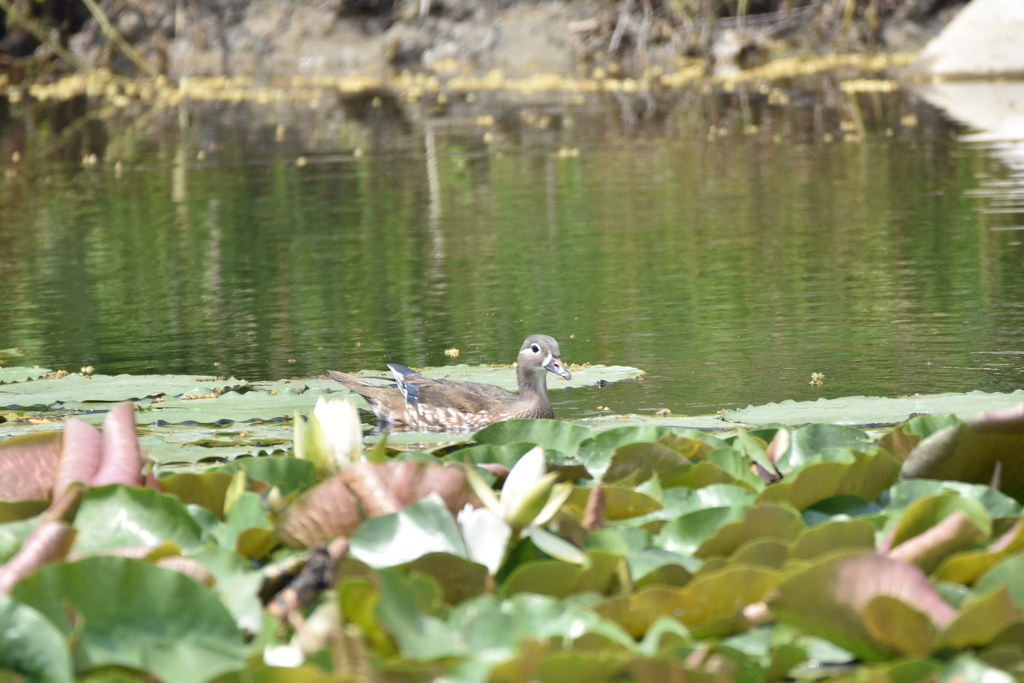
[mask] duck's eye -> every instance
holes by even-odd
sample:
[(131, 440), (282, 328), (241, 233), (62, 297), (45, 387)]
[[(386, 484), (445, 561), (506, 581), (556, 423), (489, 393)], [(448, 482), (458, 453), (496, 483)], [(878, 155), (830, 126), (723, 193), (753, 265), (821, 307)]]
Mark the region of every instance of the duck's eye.
[(532, 352), (536, 353), (540, 353), (540, 349), (538, 345), (536, 344), (532, 344), (530, 348), (531, 348)]

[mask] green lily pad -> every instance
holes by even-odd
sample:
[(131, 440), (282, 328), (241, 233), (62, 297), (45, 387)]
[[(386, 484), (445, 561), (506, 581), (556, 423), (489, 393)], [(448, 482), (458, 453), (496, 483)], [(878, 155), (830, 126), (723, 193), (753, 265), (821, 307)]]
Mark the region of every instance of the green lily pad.
[(80, 554), (136, 545), (156, 545), (169, 539), (185, 550), (200, 545), (201, 528), (188, 513), (180, 499), (172, 495), (163, 494), (151, 489), (134, 488), (121, 485), (109, 485), (91, 489), (86, 494), (75, 518), (75, 526), (78, 531), (72, 551)]
[(917, 414), (934, 414), (955, 413), (962, 416), (969, 416), (984, 411), (997, 410), (1014, 406), (1024, 401), (1024, 389), (1010, 393), (986, 393), (978, 391), (961, 394), (950, 393), (899, 398), (867, 397), (862, 396), (799, 402), (787, 401), (725, 412), (722, 416), (722, 420), (758, 425), (777, 423), (793, 425), (812, 423), (826, 423), (836, 425), (865, 426), (893, 425), (904, 422)]
[(743, 606), (763, 600), (778, 579), (779, 573), (764, 567), (736, 564), (696, 577), (682, 588), (669, 588), (657, 586), (647, 586), (627, 595), (607, 599), (593, 607), (596, 613), (619, 624), (634, 638), (641, 638), (660, 616), (674, 616), (697, 637), (722, 636), (747, 628), (742, 613)]
[(689, 583), (700, 564), (700, 560), (690, 557), (686, 557), (658, 548), (651, 547), (628, 555), (626, 559), (631, 578), (637, 587), (652, 585), (675, 586), (683, 586)]
[(790, 432), (787, 447), (778, 455), (775, 465), (783, 475), (787, 475), (807, 464), (827, 449), (849, 449), (868, 452), (874, 441), (863, 431), (846, 426), (830, 424), (813, 424)]
[(170, 399), (153, 405), (152, 409), (135, 414), (139, 425), (157, 423), (178, 424), (187, 423), (210, 424), (224, 424), (232, 422), (246, 422), (272, 421), (291, 422), (296, 411), (307, 413), (313, 411), (318, 397), (329, 395), (324, 391), (312, 390), (303, 394), (288, 392), (273, 393), (260, 391), (249, 391), (245, 393), (229, 392), (213, 398), (202, 398), (190, 400)]
[[(236, 660), (236, 669), (242, 665), (242, 639), (231, 615), (212, 592), (181, 573), (146, 563), (119, 557), (96, 557), (75, 562), (46, 565), (15, 585), (11, 597), (38, 610), (66, 636), (75, 635), (74, 657), (77, 671), (108, 665), (117, 665), (140, 669), (146, 668), (145, 649), (157, 644), (185, 643), (212, 650)], [(181, 662), (182, 671), (188, 671), (194, 680), (203, 680), (206, 672), (201, 661)], [(81, 615), (81, 621), (71, 618), (74, 611)]]
[(802, 530), (790, 545), (790, 557), (796, 559), (809, 560), (839, 549), (850, 548), (875, 549), (875, 527), (863, 519), (844, 520), (836, 519)]
[(198, 549), (189, 556), (201, 563), (215, 578), (214, 592), (232, 615), (239, 629), (255, 634), (261, 631), (263, 617), (263, 608), (259, 595), (264, 579), (263, 572), (253, 570), (251, 562), (246, 558), (227, 549), (209, 546)]
[(947, 481), (927, 479), (907, 479), (898, 482), (890, 488), (886, 495), (885, 509), (889, 513), (900, 509), (904, 509), (916, 501), (925, 497), (939, 495), (954, 495), (978, 501), (985, 509), (991, 519), (1006, 518), (1018, 519), (1024, 510), (1019, 502), (999, 491), (985, 485), (967, 483), (956, 481)]
[(976, 595), (982, 595), (1002, 585), (1006, 585), (1012, 599), (1019, 607), (1024, 608), (1024, 553), (1019, 552), (1008, 557), (991, 568), (981, 576), (972, 589), (972, 593)]
[(164, 396), (180, 396), (188, 394), (206, 394), (216, 390), (229, 391), (246, 385), (245, 380), (219, 379), (215, 377), (187, 375), (92, 375), (70, 374), (60, 379), (40, 379), (34, 381), (0, 385), (0, 407), (18, 407), (47, 406), (57, 403), (116, 403), (128, 400), (138, 401), (143, 399)]
[(899, 464), (887, 451), (880, 449), (867, 453), (846, 448), (829, 448), (813, 456), (817, 461), (802, 466), (793, 474), (779, 482), (769, 486), (758, 496), (758, 502), (785, 502), (800, 510), (806, 509), (826, 499), (841, 495), (852, 495), (867, 501), (872, 500), (892, 485), (899, 473)]
[(656, 545), (666, 550), (683, 555), (694, 555), (704, 542), (716, 534), (720, 528), (730, 523), (742, 521), (746, 509), (739, 507), (712, 507), (685, 513), (662, 527), (656, 539)]
[(313, 486), (317, 480), (315, 468), (312, 462), (290, 457), (269, 456), (256, 458), (242, 458), (235, 460), (220, 468), (225, 471), (234, 473), (239, 470), (244, 470), (250, 478), (272, 487), (276, 486), (284, 496), (296, 491), (303, 491)]
[(662, 494), (661, 509), (642, 516), (628, 520), (629, 525), (648, 525), (653, 522), (675, 520), (685, 514), (703, 509), (735, 507), (744, 509), (754, 503), (755, 494), (747, 489), (729, 484), (716, 484), (696, 489), (681, 487), (665, 489)]
[(872, 596), (862, 607), (861, 614), (864, 624), (871, 636), (879, 642), (892, 647), (904, 656), (925, 656), (931, 653), (935, 637), (935, 628), (928, 616), (894, 597), (885, 594)]
[(965, 585), (972, 585), (987, 570), (1009, 556), (1024, 550), (1024, 520), (1019, 520), (1004, 536), (986, 548), (964, 551), (952, 554), (944, 559), (934, 573), (936, 579), (954, 582)]
[(223, 652), (207, 645), (194, 642), (176, 641), (171, 642), (154, 640), (143, 644), (140, 650), (140, 658), (145, 669), (154, 673), (160, 681), (167, 683), (194, 683), (198, 671), (204, 678), (236, 670), (239, 666), (239, 659), (236, 652)]
[(600, 616), (591, 610), (546, 596), (529, 593), (518, 593), (506, 599), (484, 596), (472, 599), (452, 609), (448, 615), (447, 622), (465, 645), (467, 651), (476, 653), (507, 652), (526, 639), (544, 642), (557, 637), (565, 644), (571, 643), (577, 647), (584, 647), (587, 642), (595, 643), (587, 649), (611, 649), (615, 647), (630, 650), (635, 647), (633, 639), (617, 624)]
[[(601, 486), (604, 498), (604, 507), (603, 518), (609, 520), (620, 520), (648, 514), (661, 507), (659, 503), (645, 494), (640, 493), (629, 487), (611, 486)], [(566, 503), (581, 519), (591, 492), (590, 487), (576, 486)]]
[(633, 659), (628, 653), (597, 650), (585, 651), (556, 651), (545, 655), (538, 664), (538, 680), (545, 682), (576, 683), (601, 683), (617, 678), (621, 667)]
[(959, 425), (947, 427), (932, 434), (917, 445), (903, 464), (903, 476), (907, 478), (921, 478), (955, 480), (971, 483), (988, 483), (1015, 498), (1024, 498), (1024, 432), (1024, 405), (1018, 401), (1018, 405), (998, 412), (983, 413)]
[(207, 470), (200, 473), (174, 473), (160, 478), (160, 485), (163, 490), (176, 496), (185, 504), (199, 505), (219, 517), (223, 516), (225, 496), (233, 478), (231, 473), (222, 471)]
[(337, 678), (316, 665), (307, 663), (297, 667), (272, 667), (261, 662), (247, 665), (243, 670), (229, 672), (215, 678), (209, 679), (206, 683), (336, 683)]
[(489, 574), (484, 566), (450, 553), (428, 553), (409, 563), (406, 567), (410, 573), (415, 572), (432, 578), (441, 589), (443, 602), (448, 605), (454, 605), (482, 594), (487, 590)]
[(666, 428), (647, 426), (630, 426), (610, 429), (599, 433), (579, 443), (577, 455), (580, 461), (591, 475), (598, 481), (602, 480), (611, 463), (613, 453), (619, 448), (633, 444), (642, 444), (649, 447), (669, 432)]
[(471, 462), (476, 464), (493, 463), (499, 464), (511, 469), (522, 456), (533, 448), (536, 444), (525, 442), (518, 442), (502, 445), (496, 445), (486, 444), (459, 449), (443, 459), (450, 462)]
[(72, 683), (74, 679), (71, 659), (68, 652), (64, 635), (37, 610), (29, 606), (13, 600), (6, 595), (0, 594), (0, 623), (3, 627), (0, 631), (0, 670), (8, 670), (20, 675), (27, 681), (43, 681), (47, 683)]
[(781, 569), (789, 558), (790, 549), (789, 544), (776, 538), (754, 538), (745, 542), (729, 555), (729, 563), (740, 563), (757, 565), (777, 569)]
[(378, 602), (374, 610), (377, 619), (394, 637), (402, 654), (411, 659), (426, 661), (459, 654), (461, 649), (452, 632), (440, 618), (424, 612), (419, 608), (413, 577), (405, 578), (397, 569), (385, 569), (378, 572), (381, 583)]
[(604, 482), (613, 483), (628, 481), (635, 484), (649, 480), (654, 475), (666, 478), (670, 482), (676, 481), (693, 465), (691, 458), (705, 459), (714, 447), (701, 441), (672, 435), (672, 439), (667, 439), (662, 442), (629, 444), (617, 448), (604, 475)]
[(906, 540), (889, 551), (888, 555), (893, 558), (916, 565), (929, 574), (946, 558), (956, 552), (974, 546), (988, 536), (986, 530), (972, 520), (961, 510), (956, 510), (928, 529)]
[(1007, 627), (1021, 620), (1021, 611), (1015, 604), (1005, 584), (982, 594), (972, 595), (962, 603), (956, 616), (943, 632), (939, 640), (938, 647), (948, 647), (956, 649), (963, 649), (988, 645)]
[(784, 541), (793, 540), (806, 527), (800, 513), (791, 507), (771, 504), (757, 504), (747, 509), (742, 520), (725, 524), (712, 536), (703, 541), (693, 554), (697, 557), (705, 558), (715, 555), (727, 557), (743, 544), (754, 540), (774, 538)]
[(615, 576), (616, 568), (621, 556), (594, 547), (586, 551), (587, 565), (583, 567), (554, 560), (537, 560), (524, 563), (515, 568), (509, 575), (502, 586), (503, 592), (510, 594), (527, 592), (561, 598), (578, 593), (595, 592), (599, 594), (607, 593)]
[(717, 415), (680, 416), (662, 417), (629, 413), (627, 414), (611, 414), (574, 420), (575, 424), (592, 430), (596, 432), (628, 426), (636, 426), (659, 427), (677, 430), (705, 430), (713, 432), (727, 432), (750, 425), (733, 422), (725, 422)]
[[(920, 642), (927, 634), (903, 635), (904, 640), (895, 642), (879, 640), (889, 632), (873, 631), (865, 621), (865, 608), (877, 596), (886, 596), (927, 617), (928, 624), (944, 628), (953, 620), (956, 611), (944, 601), (930, 584), (925, 574), (918, 568), (869, 551), (856, 549), (835, 551), (788, 571), (778, 583), (768, 606), (778, 617), (825, 638), (869, 661), (883, 661), (893, 658), (898, 652), (897, 646), (909, 642)], [(920, 620), (901, 608), (892, 608), (892, 601), (884, 601), (871, 608), (870, 621), (876, 626), (888, 616), (905, 624), (921, 624)]]
[(939, 430), (959, 423), (961, 421), (955, 415), (946, 414), (944, 415), (919, 415), (902, 424), (897, 426), (879, 440), (879, 445), (894, 455), (902, 463), (921, 440)]
[(462, 558), (467, 559), (466, 548), (454, 518), (441, 497), (433, 493), (398, 512), (365, 520), (350, 537), (349, 554), (372, 567), (381, 568), (405, 564), (429, 553), (450, 553)]
[(983, 505), (975, 500), (952, 495), (938, 495), (918, 499), (906, 508), (896, 524), (892, 542), (893, 548), (907, 540), (932, 528), (946, 517), (956, 511), (960, 511), (977, 526), (985, 537), (991, 534), (991, 522)]
[(229, 461), (239, 457), (291, 452), (293, 435), (290, 423), (258, 423), (254, 424), (210, 425), (147, 425), (139, 428), (140, 444), (150, 458), (161, 465), (204, 462)]
[(6, 384), (34, 380), (52, 372), (51, 370), (39, 368), (13, 367), (0, 367), (0, 384)]
[(482, 444), (504, 445), (520, 442), (534, 443), (574, 459), (581, 443), (594, 435), (591, 431), (580, 426), (554, 420), (513, 419), (495, 423), (476, 432), (472, 439)]
[(258, 495), (250, 491), (244, 491), (233, 502), (225, 517), (224, 521), (210, 532), (221, 548), (230, 549), (252, 559), (260, 559), (270, 552), (278, 543), (267, 511)]

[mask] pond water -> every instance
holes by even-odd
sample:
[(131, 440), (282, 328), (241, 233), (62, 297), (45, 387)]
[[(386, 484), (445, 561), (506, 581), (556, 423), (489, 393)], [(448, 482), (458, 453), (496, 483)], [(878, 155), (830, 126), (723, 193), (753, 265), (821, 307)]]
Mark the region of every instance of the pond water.
[(1005, 391), (1024, 387), (1024, 180), (983, 145), (963, 140), (961, 129), (909, 93), (852, 95), (789, 84), (737, 92), (679, 92), (648, 98), (546, 95), (523, 101), (497, 95), (408, 104), (372, 93), (318, 106), (192, 103), (175, 110), (110, 115), (90, 109), (84, 102), (0, 104), (0, 348), (19, 347), (25, 354), (7, 362), (73, 370), (88, 364), (105, 373), (204, 373), (264, 380), (384, 366), (511, 362), (524, 336), (541, 331), (558, 338), (565, 361), (630, 365), (646, 369), (647, 379), (552, 396), (560, 418), (598, 414), (598, 405), (618, 412), (692, 414), (786, 399), (980, 390)]

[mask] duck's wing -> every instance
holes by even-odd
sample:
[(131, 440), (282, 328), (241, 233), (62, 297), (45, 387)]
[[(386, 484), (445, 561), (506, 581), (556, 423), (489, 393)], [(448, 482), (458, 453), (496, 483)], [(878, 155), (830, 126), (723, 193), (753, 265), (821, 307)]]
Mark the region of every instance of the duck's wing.
[(496, 386), (482, 383), (430, 378), (398, 364), (389, 364), (399, 388), (407, 402), (444, 408), (450, 408), (460, 412), (475, 413), (518, 400), (518, 395)]
[(361, 378), (334, 370), (328, 370), (329, 376), (350, 390), (360, 395), (367, 400), (374, 412), (380, 418), (382, 414), (381, 408), (390, 413), (402, 406), (405, 402), (403, 394), (399, 389), (391, 385), (385, 386), (369, 383)]

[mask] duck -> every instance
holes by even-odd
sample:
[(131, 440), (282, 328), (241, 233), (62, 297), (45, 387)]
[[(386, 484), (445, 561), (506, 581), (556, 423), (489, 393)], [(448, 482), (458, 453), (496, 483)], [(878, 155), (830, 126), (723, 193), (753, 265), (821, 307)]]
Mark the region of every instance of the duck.
[(474, 431), (492, 423), (513, 418), (553, 419), (555, 415), (547, 393), (546, 379), (548, 371), (568, 380), (572, 375), (562, 362), (558, 342), (550, 335), (536, 334), (527, 337), (521, 346), (517, 358), (516, 372), (519, 392), (515, 393), (493, 385), (483, 383), (430, 378), (403, 365), (388, 364), (397, 386), (382, 386), (339, 371), (327, 370), (330, 377), (366, 399), (380, 423), (391, 429), (434, 431)]

